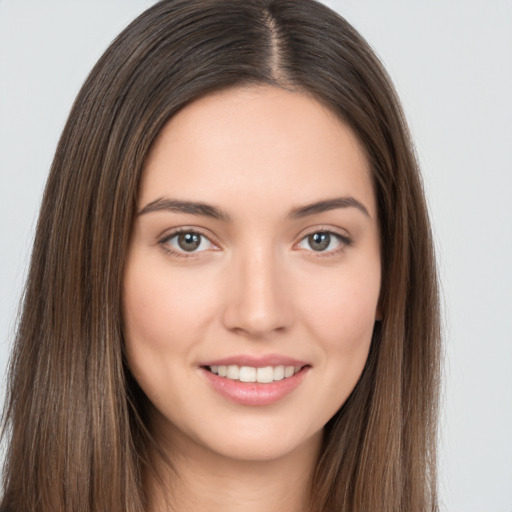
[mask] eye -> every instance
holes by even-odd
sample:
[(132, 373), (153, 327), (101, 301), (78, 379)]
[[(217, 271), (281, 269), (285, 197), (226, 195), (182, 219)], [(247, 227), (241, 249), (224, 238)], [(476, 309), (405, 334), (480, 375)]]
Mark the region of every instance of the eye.
[(330, 231), (317, 231), (306, 236), (300, 241), (297, 247), (301, 249), (310, 250), (317, 252), (329, 253), (336, 252), (343, 249), (345, 247), (351, 245), (351, 240), (347, 237), (341, 235)]
[(217, 248), (205, 235), (192, 230), (184, 230), (182, 231), (176, 232), (166, 237), (159, 242), (166, 250), (174, 254), (182, 256), (193, 253), (196, 253)]

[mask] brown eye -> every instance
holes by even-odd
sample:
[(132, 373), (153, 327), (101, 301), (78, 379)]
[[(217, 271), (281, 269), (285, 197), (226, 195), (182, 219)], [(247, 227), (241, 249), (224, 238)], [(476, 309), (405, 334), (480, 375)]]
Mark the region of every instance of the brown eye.
[(192, 232), (188, 233), (182, 233), (178, 235), (177, 239), (177, 243), (179, 247), (183, 250), (187, 252), (191, 252), (196, 250), (200, 246), (201, 242), (201, 235), (197, 233)]
[(158, 243), (167, 248), (165, 249), (174, 254), (183, 256), (187, 254), (199, 253), (217, 248), (215, 246), (206, 236), (194, 231), (188, 231), (187, 230), (176, 232), (166, 237)]
[(333, 255), (352, 245), (352, 241), (349, 237), (330, 231), (317, 231), (305, 236), (304, 237), (297, 246), (299, 249), (309, 251), (315, 253), (324, 253), (324, 255)]
[(331, 234), (327, 232), (317, 232), (319, 233), (314, 233), (308, 236), (307, 238), (309, 246), (315, 251), (322, 251), (326, 250), (329, 246), (331, 242)]

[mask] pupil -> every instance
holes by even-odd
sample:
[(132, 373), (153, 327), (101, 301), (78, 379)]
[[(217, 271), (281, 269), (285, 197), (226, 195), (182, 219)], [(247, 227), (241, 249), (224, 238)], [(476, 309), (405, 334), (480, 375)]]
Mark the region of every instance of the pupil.
[(200, 243), (200, 235), (196, 233), (183, 233), (178, 236), (178, 246), (185, 251), (189, 252), (193, 251), (199, 247)]
[(313, 233), (315, 234), (309, 235), (308, 240), (310, 245), (313, 250), (318, 251), (323, 251), (329, 246), (330, 242), (330, 233)]

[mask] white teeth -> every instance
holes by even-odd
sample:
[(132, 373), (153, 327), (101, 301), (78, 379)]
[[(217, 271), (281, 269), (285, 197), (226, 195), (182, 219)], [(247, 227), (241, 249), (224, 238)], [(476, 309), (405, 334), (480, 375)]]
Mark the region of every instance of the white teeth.
[(281, 380), (284, 378), (285, 374), (285, 367), (281, 365), (282, 366), (278, 366), (273, 369), (273, 380)]
[(210, 371), (215, 374), (233, 380), (237, 380), (250, 383), (254, 382), (263, 383), (269, 383), (293, 376), (293, 375), (301, 370), (301, 366), (286, 366), (282, 365), (276, 366), (258, 367), (260, 368), (245, 366), (232, 365), (226, 366), (221, 365), (217, 366), (211, 366)]
[(269, 367), (257, 368), (256, 377), (256, 381), (260, 383), (268, 383), (273, 382), (274, 378), (273, 377), (274, 371), (273, 373), (273, 369), (270, 365)]
[(285, 369), (284, 374), (285, 378), (290, 377), (295, 373), (295, 367), (293, 366), (287, 366)]
[(239, 380), (242, 382), (256, 382), (256, 375), (257, 371), (256, 368), (252, 367), (242, 366), (239, 371)]
[(227, 367), (227, 372), (226, 377), (230, 379), (237, 380), (239, 379), (239, 367), (235, 365), (231, 365)]

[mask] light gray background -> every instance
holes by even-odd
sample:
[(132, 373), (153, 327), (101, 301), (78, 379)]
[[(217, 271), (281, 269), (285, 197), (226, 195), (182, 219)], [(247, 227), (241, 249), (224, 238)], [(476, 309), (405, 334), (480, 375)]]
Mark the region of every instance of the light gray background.
[[(443, 289), (446, 347), (445, 384), (441, 437), (441, 492), (445, 512), (512, 512), (512, 117), (512, 0), (387, 1), (379, 0), (333, 0), (325, 1), (355, 25), (377, 51), (394, 80), (408, 116), (422, 166), (435, 231)], [(4, 378), (16, 311), (27, 266), (39, 203), (55, 147), (73, 100), (85, 76), (108, 44), (129, 21), (154, 2), (149, 0), (0, 0), (0, 378)]]

